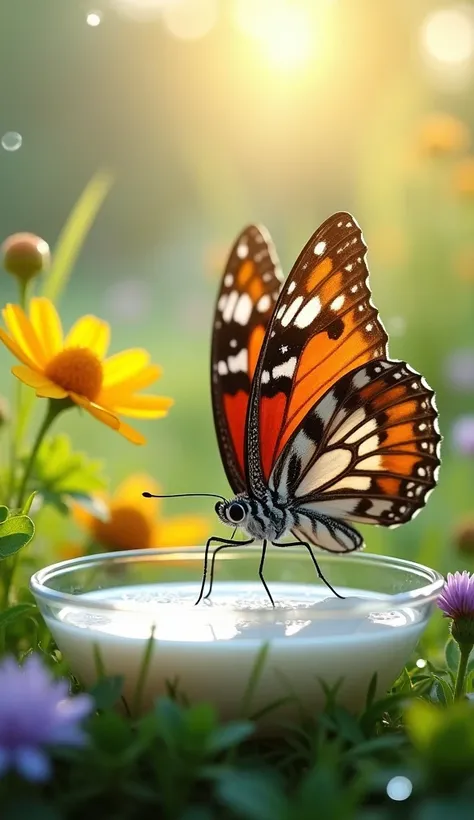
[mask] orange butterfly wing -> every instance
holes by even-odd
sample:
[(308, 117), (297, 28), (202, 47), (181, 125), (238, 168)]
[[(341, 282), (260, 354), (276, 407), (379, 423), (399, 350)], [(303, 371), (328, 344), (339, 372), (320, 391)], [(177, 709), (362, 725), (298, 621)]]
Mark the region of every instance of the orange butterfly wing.
[(371, 295), (368, 285), (368, 270), (365, 259), (367, 249), (359, 226), (349, 213), (339, 212), (327, 219), (306, 244), (282, 289), (261, 352), (252, 389), (247, 442), (247, 481), (257, 494), (261, 494), (279, 455), (313, 405), (340, 379), (352, 370), (386, 354), (387, 336), (370, 299)]
[(232, 249), (223, 276), (215, 310), (211, 356), (211, 388), (214, 419), (222, 461), (230, 484), (235, 494), (246, 489), (244, 458), (245, 424), (252, 380), (267, 328), (277, 300), (281, 285), (281, 272), (274, 247), (268, 232), (262, 227), (250, 225), (241, 232)]

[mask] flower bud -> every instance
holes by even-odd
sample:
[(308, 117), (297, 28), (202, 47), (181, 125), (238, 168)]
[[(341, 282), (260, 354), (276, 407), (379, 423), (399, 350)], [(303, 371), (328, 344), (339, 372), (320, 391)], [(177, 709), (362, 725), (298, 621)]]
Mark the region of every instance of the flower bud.
[(36, 235), (29, 233), (18, 233), (10, 236), (2, 243), (3, 263), (5, 269), (20, 280), (25, 283), (50, 266), (50, 250), (46, 241)]
[(474, 556), (474, 516), (473, 518), (467, 519), (459, 524), (454, 534), (454, 542), (459, 552), (467, 555), (469, 554)]

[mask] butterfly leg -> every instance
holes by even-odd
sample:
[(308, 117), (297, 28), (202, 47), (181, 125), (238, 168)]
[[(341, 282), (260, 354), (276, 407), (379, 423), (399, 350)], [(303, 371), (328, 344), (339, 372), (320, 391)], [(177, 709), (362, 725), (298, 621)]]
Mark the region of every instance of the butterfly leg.
[(259, 568), (259, 577), (271, 602), (272, 606), (275, 607), (274, 601), (263, 575), (263, 571), (266, 553), (267, 545), (267, 540), (263, 540), (262, 550), (260, 563)]
[[(205, 549), (202, 582), (200, 591), (199, 596), (195, 604), (196, 605), (200, 602), (203, 597), (204, 590), (207, 576), (208, 560), (209, 551), (211, 543), (215, 542), (224, 545), (231, 546), (235, 546), (235, 542), (229, 539), (224, 539), (217, 537), (212, 536), (208, 540)], [(251, 541), (247, 542), (242, 543), (251, 543)]]
[(282, 543), (272, 542), (273, 545), (278, 547), (301, 546), (305, 547), (309, 553), (309, 554), (317, 572), (318, 576), (324, 583), (332, 592), (335, 596), (341, 599), (344, 599), (344, 596), (340, 595), (332, 586), (327, 580), (323, 574), (316, 559), (309, 543), (301, 541), (296, 541), (294, 542), (288, 542)]
[(224, 549), (232, 548), (230, 547), (235, 546), (243, 546), (248, 545), (253, 543), (255, 539), (251, 539), (247, 541), (234, 542), (234, 541), (224, 544), (223, 544), (215, 549), (212, 555), (211, 567), (210, 576), (209, 587), (208, 591), (204, 597), (204, 599), (208, 599), (211, 595), (214, 577), (215, 563), (217, 553)]

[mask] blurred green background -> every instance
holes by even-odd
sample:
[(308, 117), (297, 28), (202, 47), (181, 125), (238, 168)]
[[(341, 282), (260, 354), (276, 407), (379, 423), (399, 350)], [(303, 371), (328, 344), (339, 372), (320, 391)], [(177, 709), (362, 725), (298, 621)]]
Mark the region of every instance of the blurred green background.
[[(2, 0), (0, 7), (1, 132), (5, 135), (0, 152), (0, 238), (24, 229), (42, 235), (52, 247), (73, 204), (97, 168), (111, 169), (115, 180), (79, 258), (59, 309), (66, 328), (81, 314), (93, 312), (112, 323), (112, 353), (129, 346), (146, 346), (165, 373), (155, 392), (173, 396), (177, 403), (166, 419), (137, 425), (149, 439), (146, 447), (136, 448), (78, 411), (61, 417), (56, 429), (70, 432), (75, 446), (104, 461), (112, 490), (128, 473), (145, 471), (156, 477), (166, 492), (228, 492), (214, 433), (209, 391), (209, 354), (212, 311), (222, 265), (236, 234), (249, 220), (266, 224), (275, 241), (286, 273), (312, 231), (334, 210), (349, 209), (361, 224), (368, 247), (373, 295), (391, 337), (391, 353), (421, 370), (437, 393), (444, 444), (439, 486), (419, 518), (396, 531), (366, 530), (367, 549), (420, 559), (443, 569), (469, 565), (469, 558), (459, 553), (459, 527), (464, 528), (462, 543), (473, 551), (474, 511), (474, 158), (470, 155), (474, 113), (474, 6), (418, 0), (79, 0)], [(201, 512), (213, 519), (213, 502), (203, 499), (166, 501), (166, 513)], [(14, 381), (8, 372), (13, 358), (1, 349), (2, 393), (10, 395)], [(66, 538), (69, 523), (51, 515), (48, 526), (48, 539)], [(14, 281), (3, 277), (2, 301), (16, 301)], [(22, 146), (14, 148), (9, 132), (21, 134)]]

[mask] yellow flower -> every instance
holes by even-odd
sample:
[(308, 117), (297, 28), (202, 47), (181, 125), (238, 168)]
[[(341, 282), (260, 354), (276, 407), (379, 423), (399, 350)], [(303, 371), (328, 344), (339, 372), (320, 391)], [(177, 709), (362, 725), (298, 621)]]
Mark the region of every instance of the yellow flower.
[(144, 489), (160, 495), (160, 488), (153, 479), (146, 475), (136, 474), (131, 476), (119, 485), (112, 497), (105, 499), (110, 519), (106, 521), (101, 520), (77, 505), (74, 506), (74, 516), (77, 522), (88, 534), (91, 539), (109, 550), (143, 549), (157, 547), (191, 546), (202, 543), (206, 539), (208, 532), (208, 521), (200, 516), (180, 516), (165, 519), (160, 517), (160, 499), (149, 499), (142, 496)]
[(458, 153), (466, 149), (469, 143), (469, 132), (467, 126), (460, 120), (446, 113), (433, 113), (424, 120), (419, 130), (418, 141), (420, 150), (423, 154), (431, 156), (438, 156)]
[(25, 384), (35, 389), (37, 396), (56, 400), (69, 399), (106, 425), (136, 444), (144, 444), (143, 435), (121, 420), (121, 415), (139, 419), (154, 419), (164, 416), (172, 403), (172, 399), (137, 392), (155, 382), (161, 374), (160, 367), (149, 363), (149, 354), (141, 348), (130, 349), (104, 359), (109, 345), (110, 329), (107, 323), (91, 315), (84, 316), (76, 322), (64, 340), (60, 319), (52, 302), (45, 298), (32, 298), (30, 305), (29, 318), (19, 305), (7, 304), (2, 313), (9, 333), (0, 328), (0, 340), (23, 363), (12, 368), (12, 373)]
[(453, 179), (453, 185), (455, 192), (461, 195), (466, 195), (472, 197), (474, 194), (474, 156), (468, 156), (457, 164), (454, 170)]

